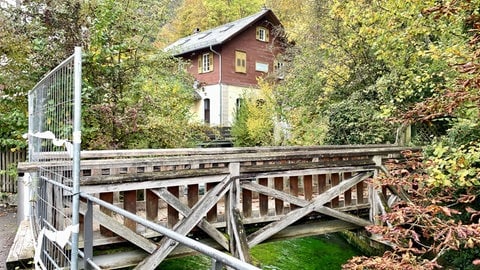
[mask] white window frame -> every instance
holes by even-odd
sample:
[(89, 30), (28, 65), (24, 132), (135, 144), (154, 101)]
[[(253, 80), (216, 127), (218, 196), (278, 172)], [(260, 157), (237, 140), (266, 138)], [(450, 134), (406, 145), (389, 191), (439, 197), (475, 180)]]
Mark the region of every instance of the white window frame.
[(210, 54), (208, 53), (204, 53), (202, 56), (202, 72), (209, 72), (210, 70)]

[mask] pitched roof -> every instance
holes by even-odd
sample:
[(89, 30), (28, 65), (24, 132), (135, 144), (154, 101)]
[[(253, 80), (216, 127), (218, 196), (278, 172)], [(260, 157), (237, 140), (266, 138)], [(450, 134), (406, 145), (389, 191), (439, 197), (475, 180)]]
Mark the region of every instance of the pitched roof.
[(184, 37), (167, 46), (164, 50), (172, 52), (174, 56), (178, 56), (190, 52), (216, 45), (222, 44), (230, 39), (254, 23), (266, 16), (273, 22), (276, 24), (280, 24), (278, 19), (270, 9), (262, 9), (260, 12), (220, 26), (190, 35), (191, 36)]

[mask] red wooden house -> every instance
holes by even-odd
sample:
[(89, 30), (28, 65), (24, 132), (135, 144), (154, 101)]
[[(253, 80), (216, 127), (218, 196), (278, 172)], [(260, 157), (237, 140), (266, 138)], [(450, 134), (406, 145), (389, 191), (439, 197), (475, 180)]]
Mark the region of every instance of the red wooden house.
[(231, 126), (234, 119), (235, 108), (239, 105), (243, 94), (254, 95), (258, 88), (257, 78), (265, 76), (279, 66), (278, 57), (281, 52), (282, 36), (277, 34), (282, 27), (279, 20), (270, 9), (262, 9), (259, 13), (204, 31), (197, 29), (192, 35), (179, 39), (164, 49), (170, 52), (176, 57), (181, 57), (191, 63), (187, 69), (196, 79), (195, 88), (197, 99), (193, 110), (200, 120), (213, 126)]

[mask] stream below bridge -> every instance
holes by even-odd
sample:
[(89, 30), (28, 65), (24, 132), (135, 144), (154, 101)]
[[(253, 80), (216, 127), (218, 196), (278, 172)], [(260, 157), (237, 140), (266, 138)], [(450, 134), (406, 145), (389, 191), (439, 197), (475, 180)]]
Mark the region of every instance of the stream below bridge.
[[(354, 256), (363, 255), (360, 251), (348, 243), (340, 236), (336, 234), (329, 234), (325, 235), (286, 240), (261, 244), (251, 249), (251, 254), (256, 265), (262, 269), (287, 270), (295, 270), (299, 269), (310, 270), (330, 270), (341, 269), (342, 264), (346, 263), (348, 259)], [(189, 270), (193, 269), (206, 270), (211, 269), (211, 261), (207, 256), (192, 256), (176, 259), (169, 259), (162, 263), (157, 269), (168, 270)]]

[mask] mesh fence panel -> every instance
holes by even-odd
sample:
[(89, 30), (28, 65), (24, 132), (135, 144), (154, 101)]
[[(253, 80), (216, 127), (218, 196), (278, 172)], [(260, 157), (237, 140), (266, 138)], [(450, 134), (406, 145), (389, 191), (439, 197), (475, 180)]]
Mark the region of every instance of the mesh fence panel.
[(37, 265), (44, 269), (57, 269), (62, 268), (66, 269), (72, 266), (73, 253), (77, 254), (77, 243), (71, 235), (78, 235), (78, 213), (74, 209), (74, 165), (79, 159), (79, 153), (74, 152), (75, 134), (74, 126), (75, 98), (80, 98), (75, 92), (75, 80), (81, 80), (75, 70), (78, 66), (78, 57), (73, 54), (43, 78), (29, 93), (29, 161), (42, 164), (33, 176), (34, 182), (34, 194), (32, 205), (32, 218), (34, 225), (34, 231), (37, 237), (37, 248), (35, 257)]

